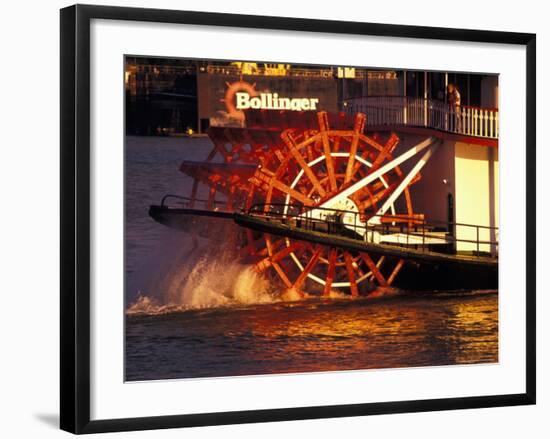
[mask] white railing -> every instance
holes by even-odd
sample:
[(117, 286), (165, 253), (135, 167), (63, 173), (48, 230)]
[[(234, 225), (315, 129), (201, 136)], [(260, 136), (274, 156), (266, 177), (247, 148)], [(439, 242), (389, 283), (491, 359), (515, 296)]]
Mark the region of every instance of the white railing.
[(420, 98), (385, 96), (376, 97), (353, 98), (346, 101), (346, 111), (350, 113), (363, 112), (367, 117), (367, 125), (374, 126), (381, 126), (385, 125), (400, 126), (426, 127), (457, 134), (492, 139), (498, 139), (499, 125), (499, 117), (498, 110), (465, 106), (455, 108), (444, 102)]

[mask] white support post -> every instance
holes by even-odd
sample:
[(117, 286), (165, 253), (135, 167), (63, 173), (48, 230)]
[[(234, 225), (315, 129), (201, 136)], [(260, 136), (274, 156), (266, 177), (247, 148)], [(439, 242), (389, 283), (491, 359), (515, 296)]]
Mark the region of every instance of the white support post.
[(407, 98), (407, 72), (408, 71), (404, 70), (403, 79), (403, 124), (406, 125), (408, 124), (407, 109), (408, 105)]
[(445, 87), (444, 96), (445, 96), (444, 101), (446, 105), (448, 102), (447, 96), (448, 78), (448, 73), (446, 72), (444, 76)]
[(445, 115), (445, 130), (449, 131), (449, 125), (448, 104), (448, 98), (447, 94), (448, 80), (448, 74), (446, 71), (444, 77), (445, 78), (445, 82), (444, 99), (445, 105), (443, 114)]
[(427, 77), (427, 72), (424, 72), (424, 126), (428, 126), (428, 103), (427, 98), (428, 100), (427, 86), (428, 82)]

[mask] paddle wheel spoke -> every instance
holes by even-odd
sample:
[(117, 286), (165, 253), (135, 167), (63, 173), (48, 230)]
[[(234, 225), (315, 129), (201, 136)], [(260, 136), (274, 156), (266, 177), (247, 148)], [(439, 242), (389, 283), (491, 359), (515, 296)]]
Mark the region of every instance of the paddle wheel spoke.
[(289, 246), (285, 246), (280, 250), (265, 258), (256, 263), (255, 267), (258, 272), (263, 272), (273, 264), (278, 262), (303, 245), (304, 244), (298, 241), (293, 241)]
[(359, 168), (355, 169), (355, 160), (358, 146), (359, 142), (360, 134), (364, 129), (366, 118), (362, 113), (355, 119), (354, 132), (349, 151), (349, 156), (348, 161), (346, 167), (345, 178), (344, 183), (347, 183), (351, 180), (352, 176)]
[(323, 292), (323, 296), (329, 296), (331, 291), (331, 287), (335, 276), (336, 264), (338, 253), (337, 249), (331, 248), (329, 251), (328, 263), (327, 268), (327, 274), (324, 288)]
[(287, 143), (290, 152), (300, 167), (311, 182), (318, 193), (323, 197), (326, 193), (324, 189), (320, 183), (317, 177), (313, 172), (306, 162), (293, 140), (289, 132), (284, 137), (285, 143)]
[(382, 274), (378, 266), (374, 263), (372, 259), (367, 253), (361, 252), (360, 254), (362, 258), (375, 278), (381, 286), (387, 286), (388, 284), (386, 280)]
[(394, 268), (387, 281), (388, 285), (391, 285), (399, 272), (403, 266), (405, 262), (405, 260), (400, 258), (397, 264)]
[(293, 286), (292, 283), (286, 274), (286, 271), (282, 269), (279, 263), (273, 263), (272, 265), (275, 270), (283, 282), (286, 287), (290, 289)]
[(356, 279), (355, 274), (355, 267), (354, 269), (352, 258), (349, 252), (345, 251), (344, 253), (344, 257), (347, 270), (347, 272), (349, 279), (351, 295), (354, 297), (358, 296), (358, 291)]
[(315, 266), (318, 260), (322, 250), (322, 246), (316, 246), (315, 251), (307, 264), (299, 275), (291, 287), (298, 291), (299, 291), (307, 276)]
[[(330, 186), (331, 192), (336, 191), (337, 185), (335, 176), (334, 165), (330, 145), (328, 133), (328, 117), (326, 112), (319, 112), (318, 115), (319, 124), (325, 159), (326, 166), (329, 179)], [(322, 197), (324, 194), (321, 194)]]

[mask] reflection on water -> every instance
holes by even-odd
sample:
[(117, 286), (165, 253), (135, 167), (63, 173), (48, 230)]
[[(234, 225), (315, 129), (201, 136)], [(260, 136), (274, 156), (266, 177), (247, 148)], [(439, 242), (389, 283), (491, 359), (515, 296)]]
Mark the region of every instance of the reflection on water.
[(318, 300), (295, 303), (279, 303), (236, 308), (224, 308), (190, 311), (161, 315), (127, 316), (126, 365), (126, 380), (135, 380), (223, 376), (360, 369), (498, 362), (498, 301), (496, 294), (473, 294), (469, 293), (436, 297), (409, 295), (389, 299), (328, 302)]

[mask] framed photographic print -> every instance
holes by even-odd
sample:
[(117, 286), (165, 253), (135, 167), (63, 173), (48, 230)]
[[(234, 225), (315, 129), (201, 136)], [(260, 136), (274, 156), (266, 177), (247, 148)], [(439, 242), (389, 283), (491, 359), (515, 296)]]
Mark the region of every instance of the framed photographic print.
[(535, 404), (535, 34), (223, 14), (78, 5), (61, 10), (61, 429), (84, 433)]

